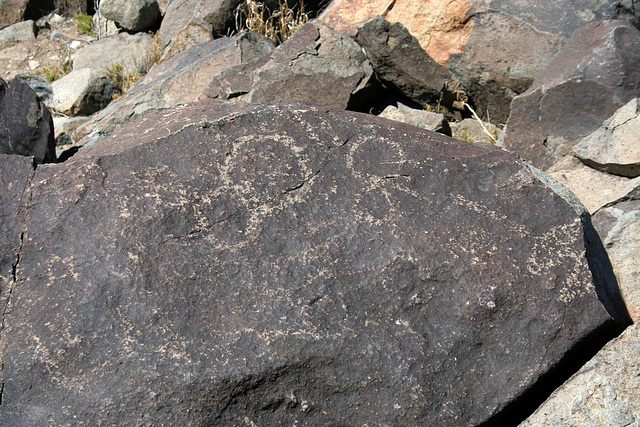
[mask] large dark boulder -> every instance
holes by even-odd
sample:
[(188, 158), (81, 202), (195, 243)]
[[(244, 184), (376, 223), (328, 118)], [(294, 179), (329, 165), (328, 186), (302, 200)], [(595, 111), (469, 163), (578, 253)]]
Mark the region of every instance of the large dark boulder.
[(5, 81), (0, 78), (0, 154), (16, 154), (26, 156), (33, 156), (36, 162), (40, 163), (47, 162), (52, 162), (56, 161), (54, 130), (52, 116), (47, 108), (37, 95), (27, 84), (16, 78), (7, 85)]
[(517, 152), (541, 169), (547, 169), (570, 152), (573, 146), (596, 130), (624, 104), (640, 94), (640, 67), (640, 31), (625, 21), (607, 21), (591, 23), (577, 30), (548, 68), (537, 78), (528, 90), (514, 99), (506, 129), (504, 147)]
[(22, 204), (28, 216), (1, 339), (4, 381), (0, 424), (15, 426), (85, 424), (134, 425), (296, 425), (470, 425), (490, 421), (505, 408), (517, 409), (526, 391), (555, 376), (572, 348), (597, 336), (606, 338), (613, 321), (595, 294), (617, 296), (603, 281), (610, 272), (601, 260), (586, 214), (550, 189), (516, 156), (486, 144), (470, 144), (381, 118), (293, 102), (262, 105), (208, 101), (151, 114), (61, 164), (39, 166)]

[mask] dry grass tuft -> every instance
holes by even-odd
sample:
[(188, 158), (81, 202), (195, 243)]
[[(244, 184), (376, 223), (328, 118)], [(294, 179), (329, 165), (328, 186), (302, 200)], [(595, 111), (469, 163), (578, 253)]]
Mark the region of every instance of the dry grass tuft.
[(131, 73), (126, 70), (122, 63), (115, 63), (105, 69), (105, 75), (115, 83), (119, 90), (119, 93), (115, 94), (114, 99), (120, 96), (130, 88), (136, 82), (144, 75), (141, 73), (136, 71)]
[[(287, 0), (280, 1), (278, 9), (272, 12), (263, 3), (252, 0), (248, 0), (236, 10), (236, 26), (239, 31), (245, 28), (249, 30), (263, 35), (269, 38), (277, 44), (281, 44), (291, 37), (297, 30), (309, 21), (309, 15), (305, 11), (303, 2), (297, 11), (289, 7)], [(242, 23), (242, 17), (244, 17), (244, 26)]]
[(72, 64), (69, 60), (65, 60), (59, 64), (51, 66), (47, 66), (43, 67), (43, 74), (46, 80), (51, 83), (70, 73), (72, 70)]

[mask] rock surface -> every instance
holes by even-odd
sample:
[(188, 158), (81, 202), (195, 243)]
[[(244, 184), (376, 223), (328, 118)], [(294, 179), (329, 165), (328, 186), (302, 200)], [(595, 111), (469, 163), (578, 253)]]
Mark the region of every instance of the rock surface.
[(74, 140), (78, 141), (90, 134), (82, 143), (106, 136), (133, 120), (148, 113), (175, 106), (179, 104), (196, 101), (216, 74), (229, 67), (253, 60), (266, 54), (274, 47), (271, 41), (254, 33), (244, 32), (230, 38), (218, 39), (208, 43), (201, 44), (170, 58), (165, 62), (155, 65), (144, 78), (140, 80), (125, 94), (95, 116), (90, 122), (80, 127), (74, 136)]
[(269, 54), (250, 63), (226, 69), (215, 77), (205, 92), (206, 97), (223, 99), (238, 98), (245, 102), (264, 103), (280, 99), (293, 99), (313, 102), (345, 109), (357, 110), (369, 105), (370, 97), (376, 94), (372, 67), (361, 47), (355, 41), (343, 34), (336, 32), (320, 22), (314, 21), (303, 26), (292, 37)]
[(553, 34), (539, 30), (520, 20), (502, 12), (487, 12), (475, 14), (471, 20), (473, 25), (461, 52), (452, 54), (448, 62), (448, 66), (452, 73), (460, 82), (479, 114), (497, 124), (507, 123), (511, 109), (511, 104), (515, 96), (527, 90), (533, 82), (547, 67), (558, 53), (565, 42), (563, 38)]
[(31, 40), (36, 38), (37, 28), (33, 20), (28, 20), (26, 21), (22, 21), (7, 27), (0, 30), (0, 42), (13, 42)]
[(630, 198), (634, 194), (640, 193), (640, 177), (633, 179), (609, 174), (587, 166), (577, 158), (573, 156), (568, 156), (548, 169), (547, 173), (574, 193), (591, 213), (595, 213), (598, 209), (622, 199)]
[(8, 85), (0, 78), (0, 154), (16, 154), (26, 156), (33, 156), (37, 163), (55, 162), (55, 151), (54, 128), (51, 114), (42, 101), (39, 100), (35, 92), (26, 84), (19, 79), (15, 79)]
[(638, 108), (639, 98), (634, 98), (621, 108), (597, 130), (585, 138), (573, 148), (573, 154), (587, 165), (601, 171), (630, 178), (634, 178), (640, 176), (640, 125), (640, 112)]
[[(483, 122), (482, 125), (475, 119), (468, 118), (461, 121), (450, 124), (452, 135), (455, 138), (474, 143), (479, 142), (494, 144), (499, 141), (502, 131), (497, 127), (491, 123)], [(490, 135), (485, 132), (488, 131)]]
[(113, 99), (113, 95), (117, 89), (115, 83), (104, 75), (104, 73), (88, 68), (81, 68), (70, 73), (52, 83), (52, 87), (53, 95), (48, 105), (51, 109), (66, 115), (72, 116), (81, 115), (88, 115), (101, 110), (107, 106)]
[(448, 123), (442, 114), (427, 111), (412, 109), (399, 104), (399, 107), (391, 106), (386, 107), (379, 115), (380, 117), (400, 122), (428, 130), (445, 134), (451, 136), (451, 130)]
[[(64, 164), (40, 166), (21, 205), (28, 214), (2, 333), (3, 387), (0, 424), (15, 426), (103, 422), (107, 424), (291, 425), (297, 422), (309, 425), (476, 425), (488, 420), (520, 397), (582, 340), (603, 333), (612, 320), (597, 298), (585, 252), (597, 250), (597, 244), (574, 208), (540, 181), (518, 157), (488, 145), (473, 145), (376, 117), (296, 103), (265, 105), (206, 101), (147, 116), (112, 137), (81, 151)], [(609, 292), (596, 283), (602, 297)]]
[(34, 172), (33, 159), (25, 156), (0, 154), (0, 195), (0, 299), (2, 307), (5, 307), (10, 288), (15, 279), (15, 266), (19, 260), (19, 254), (21, 245), (22, 233), (24, 229), (24, 210), (21, 210), (21, 204)]
[[(115, 64), (121, 64), (125, 72), (130, 73), (146, 73), (152, 64), (149, 64), (149, 59), (152, 53), (153, 46), (150, 35), (146, 33), (129, 34), (127, 33), (120, 33), (114, 36), (105, 37), (79, 49), (75, 53), (73, 59), (73, 69), (90, 68), (103, 73)], [(123, 52), (128, 52), (124, 56)]]
[(156, 28), (161, 17), (159, 5), (156, 0), (100, 0), (100, 13), (107, 19), (113, 21), (119, 26), (130, 32), (137, 32), (144, 31)]
[(601, 237), (611, 261), (630, 315), (635, 322), (640, 321), (640, 252), (636, 249), (640, 248), (640, 183), (638, 183), (638, 190), (634, 200), (623, 201), (601, 209), (594, 215), (593, 220), (594, 225)]
[(640, 353), (640, 324), (636, 323), (628, 328), (620, 337), (610, 343), (565, 384), (559, 389), (528, 419), (519, 427), (558, 426), (635, 426), (640, 424), (640, 365), (637, 358)]
[(441, 101), (443, 106), (452, 108), (452, 99), (442, 99), (448, 85), (453, 85), (455, 80), (447, 68), (434, 61), (420, 46), (416, 38), (411, 35), (401, 23), (392, 24), (380, 16), (370, 20), (359, 26), (356, 39), (363, 48), (374, 69), (377, 76), (386, 86), (397, 94), (423, 107), (429, 104), (435, 104)]
[(515, 151), (541, 169), (547, 169), (570, 152), (573, 146), (594, 131), (620, 107), (640, 93), (640, 69), (637, 65), (640, 61), (640, 31), (629, 24), (621, 21), (609, 21), (589, 24), (577, 30), (549, 67), (539, 76), (528, 90), (514, 99), (504, 141), (505, 148)]

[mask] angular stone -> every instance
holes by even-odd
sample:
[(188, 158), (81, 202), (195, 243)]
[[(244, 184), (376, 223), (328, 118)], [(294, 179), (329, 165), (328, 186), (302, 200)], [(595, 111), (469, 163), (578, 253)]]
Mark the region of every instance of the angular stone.
[(571, 348), (590, 337), (606, 338), (612, 321), (596, 296), (615, 291), (599, 281), (607, 275), (592, 253), (598, 249), (585, 216), (542, 182), (543, 177), (512, 154), (485, 144), (474, 145), (377, 117), (293, 102), (262, 105), (206, 101), (148, 115), (100, 143), (83, 149), (65, 163), (38, 167), (25, 204), (29, 215), (1, 341), (4, 387), (0, 425), (82, 424), (217, 425), (477, 425), (490, 420), (505, 407), (516, 408), (523, 393), (549, 376)]
[(81, 68), (70, 73), (52, 83), (53, 96), (48, 105), (51, 109), (69, 116), (84, 115), (88, 115), (100, 110), (107, 106), (112, 101), (116, 88), (115, 83), (105, 76), (103, 72), (99, 72), (90, 68)]
[(621, 108), (610, 118), (606, 120), (600, 128), (585, 138), (573, 148), (573, 154), (586, 164), (601, 171), (631, 178), (640, 176), (640, 125), (640, 112), (638, 108), (639, 98), (634, 98)]
[(637, 358), (640, 353), (640, 324), (636, 323), (628, 328), (620, 337), (611, 342), (565, 384), (559, 389), (532, 415), (519, 427), (558, 426), (633, 426), (638, 424), (640, 417), (640, 365)]
[(35, 39), (37, 34), (37, 28), (33, 20), (27, 20), (12, 25), (7, 27), (0, 30), (0, 42), (15, 42), (31, 40)]
[(515, 151), (541, 169), (548, 169), (553, 163), (567, 155), (578, 142), (594, 131), (620, 107), (640, 93), (640, 68), (636, 67), (640, 60), (640, 31), (629, 24), (621, 21), (608, 21), (589, 24), (577, 30), (548, 68), (539, 76), (528, 90), (514, 99), (505, 135), (505, 148)]
[(212, 31), (214, 30), (211, 25), (200, 19), (193, 18), (181, 32), (177, 34), (165, 49), (162, 58), (164, 60), (178, 53), (188, 49), (198, 44), (208, 42), (214, 39)]
[(515, 96), (527, 90), (533, 82), (547, 67), (558, 53), (565, 42), (560, 36), (539, 30), (529, 24), (503, 12), (487, 12), (474, 15), (471, 21), (473, 25), (461, 53), (451, 55), (447, 66), (459, 81), (474, 105), (477, 111), (485, 120), (500, 124), (506, 123), (510, 114), (512, 102)]
[(229, 67), (253, 60), (268, 53), (274, 46), (272, 42), (264, 37), (253, 33), (244, 32), (229, 38), (217, 39), (211, 42), (198, 45), (152, 67), (148, 73), (123, 95), (98, 114), (89, 122), (78, 129), (73, 139), (81, 144), (106, 136), (133, 120), (148, 113), (175, 106), (179, 104), (196, 101), (216, 74)]
[(640, 321), (640, 184), (635, 200), (624, 201), (601, 209), (592, 217), (594, 226), (602, 238), (616, 275), (628, 310), (632, 319), (636, 322)]
[(379, 16), (359, 26), (356, 39), (365, 51), (373, 67), (378, 78), (391, 90), (422, 107), (442, 101), (442, 105), (452, 109), (452, 99), (443, 99), (446, 87), (455, 85), (455, 80), (447, 68), (434, 61), (421, 47), (416, 38), (411, 35), (403, 25), (399, 23), (393, 24)]
[(156, 0), (101, 0), (99, 9), (102, 16), (109, 20), (113, 21), (122, 28), (131, 32), (139, 32), (156, 28), (161, 17), (159, 5)]
[(627, 198), (636, 193), (640, 192), (640, 178), (633, 179), (609, 174), (599, 171), (586, 165), (574, 156), (567, 156), (546, 171), (549, 175), (568, 188), (580, 199), (590, 213), (594, 213), (600, 208), (623, 198)]
[(90, 68), (103, 73), (115, 64), (121, 64), (126, 73), (146, 73), (152, 64), (148, 63), (152, 53), (153, 47), (150, 35), (146, 33), (131, 34), (125, 33), (120, 33), (114, 36), (104, 37), (80, 49), (73, 55), (73, 70), (77, 70), (83, 68)]
[(37, 94), (25, 83), (16, 77), (8, 86), (4, 80), (0, 79), (0, 154), (16, 154), (24, 156), (33, 156), (36, 162), (40, 163), (56, 161), (55, 152), (54, 128), (51, 114), (43, 102), (39, 100)]
[(365, 102), (373, 93), (373, 69), (362, 49), (355, 41), (343, 34), (336, 32), (320, 22), (312, 21), (301, 28), (288, 40), (273, 50), (270, 54), (250, 63), (227, 69), (216, 76), (205, 92), (206, 97), (225, 99), (240, 97), (243, 102), (264, 103), (286, 98), (313, 102), (339, 108), (357, 110), (372, 105)]
[(216, 36), (222, 36), (227, 34), (227, 28), (235, 28), (235, 16), (234, 12), (241, 4), (244, 0), (216, 0), (212, 1), (190, 0), (173, 0), (167, 6), (158, 34), (159, 37), (164, 46), (169, 45), (189, 24), (194, 18), (206, 22), (212, 26), (212, 33)]
[(379, 114), (379, 117), (400, 122), (428, 130), (445, 134), (451, 136), (451, 130), (448, 123), (443, 115), (438, 113), (428, 111), (412, 109), (401, 105), (399, 107), (389, 106), (384, 109), (382, 113)]

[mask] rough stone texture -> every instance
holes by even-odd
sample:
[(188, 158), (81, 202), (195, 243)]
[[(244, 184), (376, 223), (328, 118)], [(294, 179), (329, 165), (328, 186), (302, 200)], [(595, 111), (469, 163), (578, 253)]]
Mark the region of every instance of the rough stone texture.
[(451, 130), (448, 123), (442, 114), (421, 110), (412, 109), (399, 104), (399, 107), (391, 106), (386, 107), (379, 115), (380, 117), (400, 122), (428, 130), (445, 134), (451, 136)]
[(0, 42), (17, 42), (21, 41), (32, 40), (36, 38), (37, 28), (33, 20), (28, 20), (26, 21), (20, 22), (9, 26), (0, 30)]
[(536, 0), (528, 1), (514, 0), (432, 0), (391, 2), (387, 0), (333, 0), (320, 15), (321, 19), (336, 30), (354, 33), (357, 25), (382, 14), (392, 22), (402, 22), (419, 41), (424, 49), (440, 63), (446, 63), (451, 54), (461, 53), (474, 24), (472, 19), (475, 14), (488, 11), (499, 12), (530, 25), (538, 31), (567, 38), (571, 36), (576, 29), (590, 22), (612, 19), (624, 19), (638, 26), (640, 14), (638, 0), (558, 0), (554, 1)]
[(118, 25), (128, 31), (133, 32), (138, 32), (152, 29), (156, 27), (161, 17), (159, 5), (156, 0), (100, 0), (100, 12), (106, 19), (114, 21)]
[(33, 156), (36, 162), (40, 163), (47, 162), (55, 162), (55, 152), (54, 129), (51, 114), (42, 101), (38, 99), (37, 94), (26, 84), (16, 77), (8, 86), (4, 80), (0, 79), (0, 154), (17, 154), (25, 156)]
[[(453, 53), (461, 53), (467, 38), (471, 32), (472, 26), (470, 19), (476, 10), (481, 10), (474, 6), (472, 2), (465, 0), (448, 0), (404, 1), (392, 3), (387, 0), (333, 0), (321, 14), (319, 18), (333, 29), (355, 35), (357, 31), (357, 26), (378, 15), (382, 15), (391, 22), (401, 22), (412, 35), (416, 37), (424, 50), (440, 64), (446, 64)], [(391, 4), (391, 9), (386, 9)]]
[(106, 69), (116, 64), (122, 64), (126, 72), (131, 73), (137, 72), (142, 73), (147, 73), (149, 65), (148, 63), (153, 48), (150, 35), (146, 33), (131, 34), (125, 33), (121, 33), (114, 36), (102, 38), (78, 50), (73, 57), (73, 69), (90, 68), (104, 73)]
[(630, 315), (635, 322), (640, 321), (640, 250), (640, 206), (640, 188), (634, 200), (624, 201), (599, 210), (593, 217), (593, 224), (601, 237), (609, 255)]
[(21, 235), (24, 228), (24, 211), (20, 209), (20, 205), (23, 201), (23, 195), (28, 187), (31, 178), (34, 172), (33, 159), (23, 156), (0, 154), (0, 203), (0, 299), (1, 307), (5, 307), (11, 284), (14, 280), (14, 268), (17, 263), (21, 244)]
[(452, 55), (448, 63), (449, 69), (461, 83), (474, 105), (477, 112), (484, 118), (498, 124), (507, 123), (514, 97), (526, 91), (559, 52), (565, 40), (556, 35), (541, 31), (507, 14), (498, 12), (477, 13), (472, 19), (473, 25), (461, 53)]
[(64, 114), (72, 116), (81, 115), (89, 115), (104, 108), (112, 101), (116, 88), (115, 84), (101, 72), (88, 68), (81, 68), (70, 73), (52, 83), (53, 96), (48, 105), (51, 109)]
[(580, 341), (603, 331), (612, 321), (597, 298), (584, 252), (598, 249), (579, 214), (514, 155), (488, 145), (463, 143), (445, 136), (371, 116), (297, 103), (266, 105), (206, 101), (147, 116), (100, 143), (84, 149), (65, 163), (38, 167), (25, 204), (29, 215), (2, 337), (3, 382), (1, 424), (15, 426), (51, 424), (178, 425), (466, 425), (482, 423), (514, 401)]
[(166, 47), (186, 27), (193, 18), (198, 18), (212, 25), (212, 30), (215, 35), (226, 35), (226, 29), (234, 24), (234, 15), (233, 11), (242, 3), (242, 0), (215, 0), (211, 1), (195, 0), (173, 0), (168, 5), (163, 18), (158, 34), (162, 42)]
[(588, 427), (611, 426), (636, 426), (640, 424), (640, 365), (637, 358), (640, 353), (640, 324), (636, 323), (628, 328), (620, 337), (610, 343), (565, 384), (558, 390), (528, 419), (519, 427), (558, 426), (581, 426)]
[(202, 20), (193, 18), (181, 32), (177, 34), (165, 49), (162, 58), (164, 60), (178, 53), (188, 49), (198, 44), (208, 42), (213, 40), (213, 27), (208, 23)]
[[(453, 85), (455, 80), (447, 68), (434, 61), (421, 47), (416, 38), (411, 35), (403, 25), (399, 23), (393, 24), (379, 16), (359, 26), (356, 40), (364, 49), (379, 79), (390, 89), (423, 107), (429, 104), (434, 104), (442, 100), (444, 91), (448, 84)], [(451, 109), (453, 100), (445, 98), (443, 105)]]
[[(254, 33), (243, 32), (230, 38), (219, 39), (196, 46), (152, 67), (148, 73), (123, 95), (94, 117), (90, 122), (80, 127), (74, 136), (74, 140), (80, 143), (88, 142), (108, 135), (136, 118), (151, 112), (175, 106), (179, 104), (196, 101), (206, 88), (212, 77), (226, 68), (255, 59), (268, 53), (273, 47), (273, 42)], [(91, 135), (80, 142), (88, 134)]]
[(547, 173), (563, 185), (570, 189), (581, 201), (590, 213), (594, 213), (599, 209), (622, 198), (627, 198), (636, 193), (640, 192), (640, 178), (631, 179), (602, 172), (586, 165), (574, 156), (567, 156), (549, 169)]
[(455, 138), (461, 139), (466, 141), (475, 143), (480, 142), (495, 144), (500, 138), (502, 131), (497, 127), (491, 123), (483, 122), (484, 126), (491, 135), (490, 137), (483, 129), (480, 123), (476, 119), (468, 118), (459, 122), (451, 123), (450, 124), (452, 135)]
[(206, 97), (226, 99), (240, 97), (244, 102), (263, 103), (286, 98), (314, 102), (339, 108), (357, 110), (370, 103), (365, 102), (373, 92), (373, 70), (369, 61), (359, 45), (346, 35), (334, 31), (320, 22), (313, 21), (300, 28), (292, 37), (269, 54), (253, 62), (227, 69), (215, 77), (205, 92)]
[(629, 24), (621, 21), (609, 21), (589, 24), (577, 30), (549, 67), (539, 76), (528, 90), (514, 99), (505, 135), (505, 148), (515, 151), (541, 169), (546, 169), (570, 152), (571, 148), (596, 129), (620, 107), (637, 95), (640, 90), (640, 68), (636, 67), (640, 60), (640, 31)]
[(638, 108), (639, 98), (634, 98), (616, 112), (611, 118), (606, 120), (600, 128), (585, 138), (573, 148), (573, 154), (586, 164), (601, 171), (632, 178), (640, 176), (640, 118), (640, 112)]

